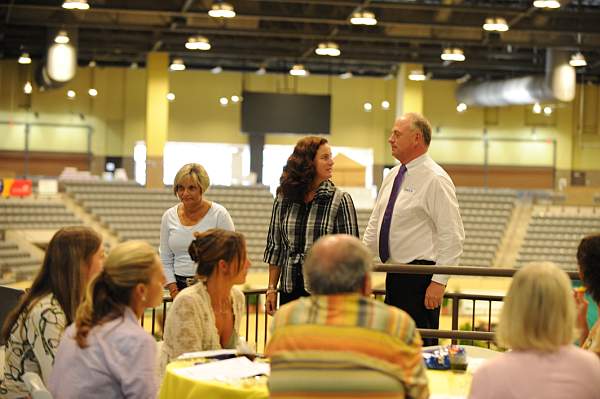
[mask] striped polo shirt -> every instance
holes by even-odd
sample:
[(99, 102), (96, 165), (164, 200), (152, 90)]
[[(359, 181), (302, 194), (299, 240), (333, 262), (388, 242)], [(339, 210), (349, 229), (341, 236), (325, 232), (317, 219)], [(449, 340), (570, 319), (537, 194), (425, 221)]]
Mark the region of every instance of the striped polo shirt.
[(272, 326), (272, 335), (265, 352), (271, 359), (271, 375), (269, 379), (271, 398), (427, 398), (429, 394), (427, 379), (421, 353), (422, 342), (413, 320), (404, 311), (358, 294), (342, 294), (305, 297), (285, 305), (277, 311)]

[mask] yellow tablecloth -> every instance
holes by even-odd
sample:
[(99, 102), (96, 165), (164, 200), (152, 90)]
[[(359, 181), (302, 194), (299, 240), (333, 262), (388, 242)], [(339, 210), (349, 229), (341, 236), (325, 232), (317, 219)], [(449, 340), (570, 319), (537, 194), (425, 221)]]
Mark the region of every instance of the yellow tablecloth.
[(434, 370), (427, 370), (427, 375), (429, 382), (430, 395), (440, 395), (462, 397), (467, 398), (471, 386), (472, 374), (468, 372), (464, 372), (460, 373), (447, 370), (446, 371)]
[[(237, 384), (230, 384), (213, 381), (201, 381), (192, 379), (176, 373), (177, 369), (194, 365), (189, 361), (177, 361), (168, 365), (160, 392), (159, 399), (265, 399), (269, 397), (266, 378), (261, 378), (257, 380), (250, 380)], [(443, 395), (467, 398), (469, 392), (472, 376), (469, 372), (461, 373), (450, 371), (427, 370), (427, 376), (429, 380), (430, 395)]]
[(194, 361), (177, 361), (169, 364), (167, 367), (160, 391), (159, 399), (221, 399), (225, 398), (230, 399), (265, 399), (269, 397), (266, 376), (256, 380), (252, 379), (235, 384), (231, 384), (213, 381), (199, 381), (176, 373), (176, 369), (192, 366)]

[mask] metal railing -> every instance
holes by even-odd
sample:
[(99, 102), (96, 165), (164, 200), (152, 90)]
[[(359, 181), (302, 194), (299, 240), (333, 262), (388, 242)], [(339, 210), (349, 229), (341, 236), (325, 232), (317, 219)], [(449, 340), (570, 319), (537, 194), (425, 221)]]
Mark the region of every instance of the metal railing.
[[(450, 308), (451, 330), (441, 330), (419, 329), (421, 336), (427, 338), (451, 339), (454, 344), (460, 340), (483, 341), (488, 348), (494, 340), (494, 334), (492, 327), (492, 302), (503, 302), (503, 296), (497, 295), (489, 295), (471, 294), (456, 292), (446, 292), (444, 298), (451, 302)], [(248, 342), (253, 342), (257, 350), (265, 347), (268, 340), (269, 319), (264, 310), (266, 288), (244, 290), (246, 302), (246, 311), (240, 333)], [(395, 264), (378, 264), (374, 266), (373, 272), (382, 272), (408, 274), (443, 274), (482, 277), (482, 276), (511, 278), (519, 269), (459, 266), (453, 267)], [(167, 295), (163, 299), (162, 307), (151, 309), (150, 319), (152, 324), (150, 329), (152, 334), (162, 339), (165, 319), (171, 298)], [(461, 301), (471, 301), (472, 309), (470, 317), (471, 331), (460, 330), (459, 322)], [(475, 330), (476, 309), (478, 301), (487, 303), (487, 325), (484, 331)], [(385, 294), (385, 290), (379, 289), (373, 291), (374, 298), (381, 299)], [(578, 272), (566, 272), (572, 280), (579, 280)], [(162, 311), (162, 316), (157, 315)]]

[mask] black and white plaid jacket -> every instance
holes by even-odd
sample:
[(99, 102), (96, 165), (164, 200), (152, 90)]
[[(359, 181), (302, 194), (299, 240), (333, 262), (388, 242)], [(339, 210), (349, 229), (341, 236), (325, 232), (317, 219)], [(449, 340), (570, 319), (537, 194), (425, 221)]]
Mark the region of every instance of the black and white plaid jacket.
[(350, 195), (335, 187), (331, 181), (326, 180), (318, 187), (313, 201), (306, 204), (294, 202), (279, 195), (274, 201), (264, 257), (266, 263), (280, 267), (281, 271), (280, 279), (283, 292), (291, 292), (294, 287), (293, 268), (302, 266), (305, 255), (319, 237), (329, 234), (348, 234), (359, 237), (358, 225), (356, 213), (352, 199)]

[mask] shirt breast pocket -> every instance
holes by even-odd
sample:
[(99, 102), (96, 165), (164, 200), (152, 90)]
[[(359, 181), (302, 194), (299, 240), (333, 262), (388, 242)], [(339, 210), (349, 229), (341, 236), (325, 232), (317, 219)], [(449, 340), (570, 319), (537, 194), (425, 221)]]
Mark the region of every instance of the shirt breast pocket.
[(417, 217), (423, 212), (422, 204), (417, 193), (413, 189), (405, 188), (399, 193), (393, 213), (394, 223), (401, 222), (410, 221), (412, 218)]

